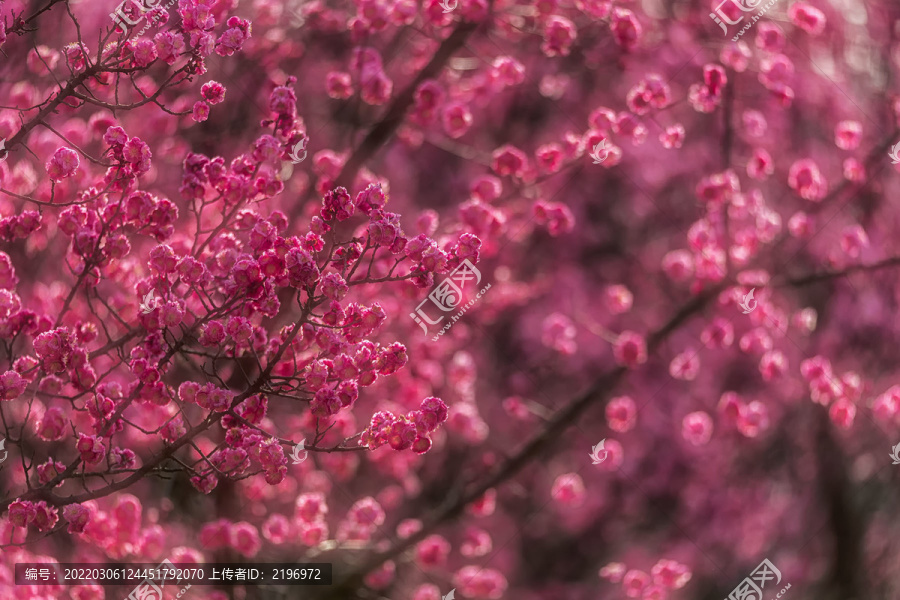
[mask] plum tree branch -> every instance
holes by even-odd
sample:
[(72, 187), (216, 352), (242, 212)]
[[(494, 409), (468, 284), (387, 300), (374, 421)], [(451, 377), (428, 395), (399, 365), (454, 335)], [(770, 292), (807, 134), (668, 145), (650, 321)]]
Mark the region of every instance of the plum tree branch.
[[(371, 556), (330, 589), (328, 597), (343, 598), (360, 584), (365, 574), (387, 561), (397, 557), (432, 533), (439, 526), (461, 514), (465, 506), (478, 499), (486, 492), (514, 476), (532, 460), (536, 458), (555, 441), (590, 408), (608, 397), (629, 370), (620, 366), (603, 373), (589, 388), (551, 417), (545, 428), (529, 440), (521, 449), (468, 491), (450, 497), (429, 517), (424, 519), (423, 527), (411, 536), (397, 542), (386, 550)], [(725, 284), (721, 284), (695, 297), (686, 303), (661, 327), (648, 337), (648, 353), (653, 352), (661, 342), (692, 316), (698, 313), (725, 288)]]
[(857, 264), (837, 270), (826, 271), (788, 278), (776, 284), (777, 287), (785, 287), (789, 286), (796, 287), (802, 286), (827, 280), (839, 278), (853, 273), (862, 272), (871, 272), (895, 266), (900, 265), (900, 256), (894, 256), (875, 263), (867, 264)]
[[(429, 516), (422, 519), (423, 525), (419, 531), (404, 539), (396, 542), (385, 550), (369, 556), (326, 592), (324, 598), (344, 598), (362, 584), (364, 576), (385, 562), (399, 556), (433, 533), (436, 528), (459, 516), (468, 504), (482, 497), (487, 490), (492, 489), (516, 475), (521, 469), (538, 456), (556, 440), (591, 407), (607, 398), (629, 370), (623, 367), (617, 367), (603, 374), (584, 392), (551, 417), (544, 429), (530, 439), (518, 452), (501, 464), (489, 475), (465, 492), (450, 496)], [(660, 328), (647, 335), (648, 354), (653, 354), (654, 350), (676, 330), (693, 316), (698, 314), (714, 299), (732, 283), (726, 278), (693, 298), (680, 307)], [(772, 245), (768, 254), (760, 257), (746, 268), (758, 268), (764, 259), (776, 252), (789, 238), (789, 234), (784, 233)], [(849, 184), (845, 183), (826, 196), (817, 207), (819, 211), (840, 196)], [(886, 140), (872, 151), (867, 162), (873, 165), (891, 144)]]
[(335, 182), (334, 187), (342, 186), (349, 189), (357, 172), (393, 134), (402, 122), (407, 111), (414, 101), (415, 92), (421, 83), (436, 76), (443, 68), (452, 55), (462, 47), (468, 38), (477, 29), (477, 23), (463, 22), (444, 40), (427, 65), (421, 70), (413, 81), (395, 98), (384, 117), (368, 132), (358, 148), (351, 155), (343, 167)]

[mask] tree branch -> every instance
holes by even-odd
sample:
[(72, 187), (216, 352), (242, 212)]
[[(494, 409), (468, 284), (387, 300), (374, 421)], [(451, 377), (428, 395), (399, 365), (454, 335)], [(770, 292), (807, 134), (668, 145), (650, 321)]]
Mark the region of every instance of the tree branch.
[(349, 189), (357, 172), (393, 134), (402, 122), (406, 112), (413, 103), (415, 91), (423, 81), (435, 77), (454, 53), (461, 48), (477, 27), (476, 23), (463, 22), (442, 43), (428, 64), (404, 90), (396, 97), (385, 115), (369, 132), (360, 145), (352, 154), (343, 167), (335, 182), (334, 187), (342, 186)]

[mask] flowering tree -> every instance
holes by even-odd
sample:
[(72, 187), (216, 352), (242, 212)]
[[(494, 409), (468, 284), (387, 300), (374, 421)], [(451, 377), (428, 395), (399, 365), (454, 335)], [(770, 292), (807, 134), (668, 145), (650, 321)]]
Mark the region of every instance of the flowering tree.
[[(900, 246), (893, 240), (900, 103), (894, 94), (896, 3), (734, 0), (703, 2), (413, 0), (298, 3), (128, 0), (119, 5), (51, 0), (0, 4), (0, 400), (1, 448), (0, 598), (123, 598), (130, 590), (93, 581), (48, 585), (14, 580), (16, 562), (332, 562), (334, 585), (302, 588), (303, 597), (429, 600), (523, 598), (895, 598), (899, 592), (890, 452), (897, 438), (900, 386), (890, 358), (900, 330), (891, 311), (900, 297)], [(184, 594), (195, 598), (295, 598), (297, 586), (193, 586)]]

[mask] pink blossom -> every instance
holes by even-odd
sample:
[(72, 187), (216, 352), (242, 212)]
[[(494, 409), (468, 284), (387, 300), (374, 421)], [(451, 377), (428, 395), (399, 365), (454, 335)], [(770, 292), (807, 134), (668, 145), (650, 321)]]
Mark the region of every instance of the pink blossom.
[(153, 42), (148, 39), (140, 39), (135, 43), (134, 52), (134, 62), (137, 67), (145, 67), (151, 64), (156, 59), (158, 54), (157, 49)]
[(201, 101), (197, 101), (193, 106), (192, 117), (194, 121), (200, 123), (206, 121), (208, 118), (210, 113), (210, 109), (209, 105), (205, 102)]
[(626, 597), (635, 598), (640, 597), (645, 589), (650, 583), (650, 577), (646, 572), (633, 569), (627, 572), (624, 576), (622, 584), (625, 590)]
[(671, 589), (680, 589), (684, 587), (692, 577), (692, 572), (688, 567), (673, 560), (661, 559), (655, 564), (651, 570), (652, 579), (655, 584)]
[(765, 405), (758, 401), (754, 401), (741, 406), (737, 421), (737, 427), (741, 434), (752, 439), (768, 428), (769, 422), (768, 410)]
[(819, 35), (824, 31), (826, 23), (825, 15), (820, 10), (805, 2), (794, 2), (788, 11), (788, 15), (792, 23), (803, 30), (812, 35)]
[(691, 381), (695, 379), (700, 369), (700, 361), (698, 352), (692, 348), (688, 348), (683, 352), (675, 356), (671, 362), (669, 368), (670, 375), (674, 378), (687, 381)]
[(551, 492), (552, 498), (561, 505), (566, 506), (580, 506), (584, 501), (585, 493), (585, 489), (583, 481), (579, 475), (575, 473), (568, 473), (557, 477), (553, 484)]
[(835, 127), (835, 145), (839, 148), (845, 150), (854, 150), (858, 148), (862, 139), (862, 124), (858, 121), (848, 121), (840, 121)]
[(786, 40), (784, 33), (777, 24), (767, 21), (763, 21), (757, 26), (756, 39), (756, 46), (760, 49), (773, 53), (781, 51), (785, 44)]
[(474, 565), (461, 568), (454, 577), (453, 583), (463, 597), (477, 597), (492, 600), (498, 600), (502, 598), (508, 586), (507, 580), (500, 572), (493, 569)]
[(827, 191), (827, 185), (816, 164), (812, 160), (806, 159), (794, 163), (791, 167), (788, 180), (789, 186), (797, 192), (803, 199), (814, 201), (818, 201), (822, 199)]
[(829, 416), (834, 424), (844, 429), (849, 429), (853, 424), (856, 414), (856, 407), (852, 402), (845, 398), (841, 398), (834, 402), (829, 409)]
[(599, 570), (599, 576), (613, 583), (620, 583), (626, 572), (626, 566), (622, 563), (614, 562), (606, 565)]
[(679, 124), (669, 127), (667, 127), (664, 132), (660, 134), (659, 139), (664, 148), (669, 149), (676, 149), (681, 148), (685, 139), (685, 128)]
[(507, 175), (511, 175), (514, 177), (521, 177), (527, 166), (527, 157), (522, 151), (510, 145), (506, 145), (494, 151), (492, 167), (497, 174), (502, 176)]
[(0, 376), (0, 400), (14, 400), (23, 394), (28, 383), (27, 381), (14, 371), (7, 371)]
[(627, 50), (633, 49), (637, 44), (640, 38), (642, 31), (642, 27), (632, 11), (620, 8), (616, 8), (612, 14), (612, 20), (611, 29), (616, 43)]
[(637, 408), (634, 401), (628, 396), (615, 397), (607, 404), (606, 411), (606, 417), (608, 426), (615, 431), (620, 432), (626, 432), (632, 429), (636, 422), (636, 418)]
[(202, 86), (201, 93), (204, 99), (210, 104), (218, 104), (224, 101), (225, 93), (225, 88), (222, 84), (215, 81), (209, 81)]
[(94, 436), (89, 436), (79, 432), (76, 448), (80, 454), (83, 461), (88, 465), (93, 465), (99, 463), (106, 454), (106, 447), (101, 438)]
[(713, 431), (713, 425), (712, 420), (707, 413), (700, 411), (688, 414), (684, 418), (682, 424), (682, 435), (685, 440), (696, 446), (704, 445), (709, 442)]
[(419, 542), (416, 548), (416, 559), (418, 564), (426, 568), (433, 568), (446, 566), (448, 557), (451, 549), (450, 543), (444, 538), (438, 535), (432, 535)]
[(565, 18), (553, 15), (545, 23), (543, 35), (544, 41), (541, 48), (545, 55), (552, 57), (560, 55), (563, 56), (568, 56), (570, 51), (570, 47), (577, 37), (575, 26), (572, 22)]
[(543, 325), (542, 342), (547, 346), (564, 354), (573, 354), (577, 347), (574, 341), (576, 330), (574, 325), (570, 319), (564, 315), (557, 313), (553, 313), (545, 319)]
[(787, 368), (787, 360), (783, 353), (777, 350), (766, 352), (760, 360), (759, 367), (762, 376), (765, 381), (769, 381), (778, 377), (784, 374)]
[(614, 285), (607, 288), (605, 292), (605, 299), (608, 310), (613, 314), (622, 314), (631, 310), (633, 302), (633, 296), (629, 289), (623, 285)]
[(446, 106), (442, 113), (442, 122), (445, 133), (452, 138), (458, 138), (465, 134), (471, 126), (473, 121), (473, 117), (468, 107), (461, 103), (454, 103)]
[(647, 350), (644, 338), (638, 333), (631, 331), (624, 331), (618, 337), (614, 345), (613, 352), (616, 360), (619, 364), (629, 368), (633, 368), (647, 361)]
[(36, 511), (35, 505), (29, 501), (22, 501), (17, 499), (9, 505), (9, 520), (14, 526), (21, 527), (25, 527), (35, 519)]
[(33, 523), (39, 531), (49, 531), (55, 526), (58, 520), (58, 512), (56, 508), (48, 505), (45, 501), (40, 501), (34, 504), (35, 512)]
[(83, 504), (68, 504), (63, 509), (63, 516), (68, 524), (67, 531), (70, 533), (80, 533), (84, 532), (86, 526), (91, 518), (91, 510)]
[(859, 225), (852, 225), (845, 228), (841, 234), (841, 247), (845, 254), (853, 258), (859, 257), (863, 249), (869, 247), (869, 239), (864, 229)]
[(460, 547), (460, 553), (464, 556), (468, 558), (483, 556), (487, 555), (492, 549), (493, 543), (490, 535), (487, 531), (474, 527), (470, 527), (465, 532), (463, 541)]
[(60, 147), (54, 154), (51, 159), (47, 162), (46, 167), (47, 173), (51, 180), (57, 182), (69, 177), (73, 176), (79, 167), (80, 161), (78, 154), (70, 148)]
[(241, 522), (231, 525), (229, 532), (229, 546), (248, 558), (252, 558), (258, 553), (262, 545), (257, 528), (251, 524), (246, 522)]
[(336, 99), (346, 99), (352, 96), (354, 91), (349, 73), (341, 72), (329, 72), (326, 79), (326, 85), (329, 97)]

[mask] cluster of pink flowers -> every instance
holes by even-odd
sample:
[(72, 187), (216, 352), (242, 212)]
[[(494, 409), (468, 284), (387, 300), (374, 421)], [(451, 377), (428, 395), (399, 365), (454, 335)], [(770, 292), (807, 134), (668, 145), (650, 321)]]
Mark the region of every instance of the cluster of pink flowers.
[[(886, 168), (900, 109), (893, 79), (862, 77), (872, 56), (894, 57), (889, 25), (900, 18), (897, 3), (870, 0), (869, 21), (820, 0), (795, 0), (752, 21), (737, 4), (680, 6), (674, 17), (645, 3), (602, 0), (372, 0), (290, 3), (179, 0), (177, 8), (128, 13), (166, 31), (117, 34), (91, 49), (98, 32), (109, 27), (108, 9), (89, 3), (6, 10), (0, 28), (4, 65), (0, 168), (0, 404), (8, 460), (2, 468), (6, 515), (0, 522), (0, 597), (103, 599), (102, 586), (12, 586), (12, 564), (86, 556), (92, 560), (208, 562), (222, 551), (250, 559), (351, 552), (362, 594), (440, 600), (453, 586), (464, 599), (585, 597), (608, 591), (640, 600), (674, 600), (726, 585), (685, 537), (728, 548), (731, 562), (749, 560), (769, 546), (806, 543), (819, 524), (814, 486), (791, 490), (781, 471), (823, 477), (803, 453), (774, 453), (771, 481), (735, 479), (733, 464), (771, 446), (787, 429), (799, 446), (831, 444), (855, 466), (847, 485), (878, 488), (888, 444), (856, 445), (853, 437), (897, 434), (900, 387), (872, 356), (895, 345), (896, 260), (892, 242), (896, 169)], [(575, 547), (597, 536), (596, 523), (626, 563), (608, 563), (593, 581), (575, 581), (566, 568), (527, 569), (562, 540)], [(440, 338), (422, 337), (418, 319), (456, 282), (441, 308), (471, 301), (473, 283), (447, 276), (467, 261), (491, 293)], [(674, 489), (684, 500), (651, 541), (679, 559), (647, 557), (644, 510)], [(875, 512), (863, 565), (884, 590), (890, 583), (877, 567), (891, 545)], [(827, 573), (828, 552), (777, 562), (787, 578)], [(818, 414), (841, 436), (795, 430), (787, 419)], [(748, 34), (728, 42), (740, 16)], [(866, 507), (891, 508), (873, 495)]]
[[(863, 381), (859, 374), (853, 371), (849, 371), (839, 376), (833, 373), (831, 363), (826, 357), (819, 355), (803, 361), (800, 365), (801, 376), (808, 382), (810, 397), (813, 402), (829, 408), (829, 416), (837, 426), (846, 429), (852, 427), (857, 411), (857, 405), (862, 399), (864, 393), (868, 391), (869, 384)], [(893, 387), (875, 400), (872, 407), (875, 414), (882, 417), (891, 414), (895, 388)]]
[(41, 368), (48, 373), (61, 373), (73, 366), (75, 356), (79, 350), (83, 352), (76, 342), (75, 337), (66, 326), (39, 334), (34, 340), (34, 350), (41, 362)]
[(212, 412), (224, 412), (231, 407), (232, 400), (234, 393), (229, 390), (222, 389), (214, 384), (208, 383), (201, 386), (197, 383), (188, 381), (181, 384), (178, 391), (179, 398), (184, 402), (189, 403), (194, 403)]
[(206, 524), (200, 529), (199, 540), (204, 549), (214, 551), (223, 548), (230, 548), (249, 558), (256, 556), (262, 545), (258, 529), (253, 525), (247, 522), (232, 522), (226, 519), (221, 519)]
[(630, 598), (640, 598), (644, 600), (667, 600), (670, 590), (680, 589), (684, 587), (692, 577), (692, 572), (687, 566), (670, 559), (661, 559), (651, 568), (650, 573), (636, 569), (627, 569), (625, 564), (616, 562), (608, 564), (599, 570), (599, 576), (611, 583), (621, 583), (626, 596)]
[(613, 349), (614, 356), (617, 363), (628, 368), (634, 368), (646, 362), (647, 360), (647, 351), (646, 342), (641, 334), (633, 331), (623, 331), (616, 339)]
[(41, 227), (42, 221), (40, 213), (36, 211), (26, 210), (18, 214), (0, 218), (0, 238), (6, 241), (11, 242), (17, 239), (26, 238)]
[(152, 154), (147, 143), (137, 137), (128, 137), (123, 128), (118, 126), (110, 126), (102, 139), (109, 145), (111, 156), (119, 162), (118, 173), (113, 168), (108, 173), (109, 183), (121, 177), (127, 178), (131, 176), (138, 176), (146, 173), (150, 170)]
[(350, 63), (351, 72), (359, 73), (360, 98), (369, 105), (380, 105), (385, 103), (390, 99), (393, 87), (393, 81), (385, 74), (380, 53), (375, 48), (355, 48)]
[(349, 510), (345, 518), (340, 522), (336, 536), (338, 540), (347, 541), (369, 541), (385, 521), (386, 515), (384, 510), (377, 500), (371, 497), (364, 497), (354, 503)]
[(15, 526), (24, 528), (31, 524), (40, 531), (49, 531), (55, 526), (58, 520), (58, 510), (43, 501), (36, 502), (22, 501), (17, 499), (9, 505), (9, 520)]
[(492, 600), (497, 600), (503, 597), (507, 590), (508, 581), (500, 571), (475, 565), (469, 565), (461, 568), (454, 575), (453, 582), (460, 594), (466, 597), (481, 598)]
[(57, 150), (46, 165), (47, 173), (51, 180), (55, 182), (73, 176), (81, 163), (78, 155), (73, 149), (62, 147)]
[(712, 112), (720, 104), (722, 97), (722, 93), (729, 81), (724, 68), (716, 64), (706, 64), (703, 69), (703, 84), (693, 84), (689, 90), (689, 98), (693, 108), (699, 112), (706, 113)]
[(262, 441), (252, 447), (251, 453), (257, 460), (265, 471), (265, 479), (268, 484), (273, 485), (280, 483), (285, 479), (287, 472), (287, 459), (284, 455), (283, 449), (279, 441), (271, 437), (270, 439)]
[(294, 517), (294, 524), (298, 531), (301, 543), (307, 546), (314, 546), (328, 537), (329, 528), (325, 518), (328, 512), (328, 507), (324, 495), (320, 493), (307, 493), (299, 496), (295, 502)]
[(98, 436), (90, 436), (83, 433), (79, 433), (76, 448), (80, 454), (81, 458), (86, 465), (94, 465), (98, 463), (105, 457), (107, 449), (102, 439)]
[(406, 416), (396, 415), (388, 411), (380, 411), (373, 415), (369, 426), (364, 430), (360, 439), (360, 443), (372, 449), (388, 444), (395, 450), (411, 449), (414, 453), (421, 454), (427, 452), (433, 443), (429, 434), (433, 431), (448, 418), (448, 407), (438, 398), (430, 397), (423, 400), (418, 410), (410, 411)]
[(21, 396), (24, 392), (29, 382), (15, 371), (8, 371), (0, 375), (0, 400), (13, 400)]

